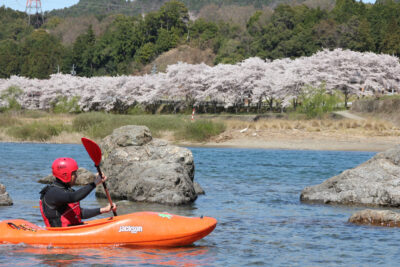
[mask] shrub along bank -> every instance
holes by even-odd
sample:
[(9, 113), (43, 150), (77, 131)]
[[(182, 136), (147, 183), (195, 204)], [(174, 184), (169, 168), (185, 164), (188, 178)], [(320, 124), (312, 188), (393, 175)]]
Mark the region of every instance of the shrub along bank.
[(78, 115), (70, 114), (60, 114), (32, 111), (12, 111), (11, 110), (0, 113), (0, 132), (7, 136), (20, 141), (33, 141), (44, 142), (64, 132), (69, 133), (80, 133), (81, 135), (96, 139), (100, 139), (112, 133), (113, 130), (125, 125), (144, 125), (148, 127), (152, 133), (154, 137), (160, 137), (163, 132), (171, 132), (174, 136), (176, 140), (201, 141), (205, 141), (214, 136), (219, 134), (225, 130), (225, 125), (221, 122), (200, 119), (192, 122), (190, 117), (182, 115), (130, 115), (110, 114), (98, 112), (83, 113)]

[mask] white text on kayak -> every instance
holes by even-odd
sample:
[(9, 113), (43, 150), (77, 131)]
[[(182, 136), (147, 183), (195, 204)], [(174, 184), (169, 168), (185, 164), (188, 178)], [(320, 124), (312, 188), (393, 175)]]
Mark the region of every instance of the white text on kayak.
[(119, 231), (120, 232), (129, 232), (133, 234), (135, 234), (139, 232), (142, 232), (143, 231), (142, 226), (120, 226)]

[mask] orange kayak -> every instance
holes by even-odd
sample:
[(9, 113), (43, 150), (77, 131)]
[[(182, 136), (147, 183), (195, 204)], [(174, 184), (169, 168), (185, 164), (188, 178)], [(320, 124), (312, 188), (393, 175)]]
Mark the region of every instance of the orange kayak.
[(41, 227), (21, 219), (0, 221), (0, 243), (23, 243), (33, 245), (42, 245), (59, 247), (92, 246), (119, 245), (130, 246), (171, 247), (188, 245), (206, 236), (213, 231), (217, 223), (216, 219), (209, 217), (187, 217), (175, 215), (167, 213), (147, 212), (139, 212), (115, 217), (99, 219), (86, 222), (82, 225), (68, 227), (46, 228)]

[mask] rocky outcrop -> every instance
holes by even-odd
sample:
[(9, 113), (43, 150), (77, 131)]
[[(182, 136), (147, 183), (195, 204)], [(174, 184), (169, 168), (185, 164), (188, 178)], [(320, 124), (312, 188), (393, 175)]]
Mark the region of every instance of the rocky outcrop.
[(395, 212), (388, 210), (376, 210), (366, 209), (368, 210), (363, 210), (355, 213), (349, 218), (349, 222), (352, 223), (360, 225), (386, 226), (389, 227), (400, 227), (400, 213)]
[(13, 202), (11, 198), (6, 190), (5, 186), (2, 184), (0, 184), (0, 206), (8, 206), (13, 205)]
[[(102, 162), (102, 170), (108, 177), (107, 185), (111, 196), (116, 199), (125, 199), (135, 201), (151, 202), (174, 205), (184, 204), (193, 202), (197, 197), (197, 195), (203, 191), (199, 185), (195, 189), (194, 176), (194, 165), (193, 156), (190, 150), (170, 145), (165, 141), (157, 139), (153, 139), (151, 133), (147, 127), (143, 126), (135, 126), (129, 125), (114, 130), (112, 134), (103, 139), (101, 146), (103, 155)], [(96, 196), (104, 196), (103, 187), (97, 186)]]
[[(94, 181), (96, 175), (89, 171), (84, 168), (79, 168), (77, 172), (77, 178), (75, 184), (76, 185), (85, 185), (90, 183)], [(52, 184), (55, 179), (53, 175), (51, 174), (37, 181), (40, 183), (47, 184)]]
[(351, 205), (362, 205), (383, 206), (396, 207), (400, 206), (400, 145), (394, 148), (377, 154), (371, 159), (355, 168), (343, 172), (339, 175), (331, 178), (321, 184), (314, 186), (305, 188), (302, 192), (300, 197), (301, 201), (316, 203), (333, 203)]
[(197, 182), (193, 182), (193, 184), (195, 191), (197, 195), (201, 195), (205, 194), (205, 192), (201, 186)]

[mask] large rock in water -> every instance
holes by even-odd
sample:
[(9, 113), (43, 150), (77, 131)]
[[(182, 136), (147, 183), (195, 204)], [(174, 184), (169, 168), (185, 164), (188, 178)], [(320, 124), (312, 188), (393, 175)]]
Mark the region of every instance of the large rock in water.
[(361, 205), (384, 206), (396, 207), (400, 206), (400, 145), (394, 148), (377, 154), (371, 159), (353, 169), (347, 170), (338, 175), (327, 180), (321, 184), (314, 186), (305, 188), (302, 192), (300, 198), (303, 202), (342, 204), (353, 205), (351, 204)]
[(6, 190), (5, 186), (2, 184), (0, 184), (0, 206), (8, 206), (13, 205), (13, 202), (8, 193)]
[[(144, 126), (137, 126), (129, 125), (114, 130), (112, 134), (104, 138), (100, 145), (103, 153), (102, 164), (102, 170), (109, 178), (107, 185), (112, 198), (148, 202), (176, 205), (184, 204), (192, 202), (197, 199), (197, 195), (193, 180), (194, 178), (194, 163), (191, 151), (185, 148), (170, 145), (165, 141), (153, 138), (148, 128)], [(106, 196), (102, 187), (98, 185), (96, 193), (97, 196)]]

